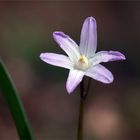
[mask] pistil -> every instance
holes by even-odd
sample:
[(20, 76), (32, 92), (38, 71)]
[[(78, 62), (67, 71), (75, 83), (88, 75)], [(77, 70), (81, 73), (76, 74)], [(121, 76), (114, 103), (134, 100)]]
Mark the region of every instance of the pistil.
[(89, 66), (89, 62), (86, 56), (83, 55), (82, 54), (78, 60), (77, 65), (76, 63), (76, 68), (80, 70), (84, 70), (88, 68)]

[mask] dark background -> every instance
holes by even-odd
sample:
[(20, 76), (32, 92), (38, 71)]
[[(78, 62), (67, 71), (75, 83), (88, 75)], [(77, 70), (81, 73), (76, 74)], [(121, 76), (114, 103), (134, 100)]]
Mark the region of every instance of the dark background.
[[(98, 46), (97, 51), (104, 50), (116, 50), (122, 52), (126, 57), (125, 61), (106, 63), (102, 65), (106, 66), (113, 74), (115, 79), (113, 83), (108, 85), (92, 80), (90, 91), (85, 105), (84, 128), (84, 137), (89, 140), (96, 137), (102, 140), (111, 139), (109, 140), (120, 139), (140, 139), (140, 84), (140, 29), (140, 1), (78, 1), (63, 0), (43, 1), (38, 0), (34, 1), (10, 1), (0, 1), (0, 55), (7, 67), (13, 79), (22, 99), (34, 132), (35, 138), (39, 140), (44, 139), (48, 140), (55, 139), (67, 139), (65, 140), (76, 139), (79, 107), (79, 87), (69, 96), (66, 91), (65, 84), (68, 74), (68, 70), (52, 66), (45, 63), (39, 59), (40, 53), (45, 52), (64, 53), (54, 41), (52, 35), (52, 31), (63, 31), (79, 44), (81, 28), (86, 17), (93, 16), (97, 20), (98, 38)], [(18, 139), (17, 133), (7, 106), (1, 94), (0, 97), (0, 140)]]

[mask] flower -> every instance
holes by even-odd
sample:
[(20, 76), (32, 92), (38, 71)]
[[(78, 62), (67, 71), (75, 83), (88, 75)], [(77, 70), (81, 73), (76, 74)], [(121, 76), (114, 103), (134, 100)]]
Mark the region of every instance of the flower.
[(96, 52), (97, 44), (97, 33), (96, 20), (92, 17), (87, 17), (85, 20), (81, 31), (80, 44), (79, 46), (67, 35), (62, 32), (56, 30), (53, 34), (54, 39), (65, 52), (68, 56), (52, 53), (41, 53), (40, 56), (41, 60), (42, 60), (47, 63), (52, 65), (62, 67), (70, 70), (68, 78), (66, 84), (66, 88), (69, 94), (73, 92), (74, 90), (82, 80), (84, 76), (84, 75), (92, 78), (103, 83), (112, 83), (114, 78), (113, 77), (112, 73), (102, 65), (99, 63), (106, 62), (120, 60), (125, 60), (125, 56), (121, 53), (117, 51), (102, 51), (95, 53)]

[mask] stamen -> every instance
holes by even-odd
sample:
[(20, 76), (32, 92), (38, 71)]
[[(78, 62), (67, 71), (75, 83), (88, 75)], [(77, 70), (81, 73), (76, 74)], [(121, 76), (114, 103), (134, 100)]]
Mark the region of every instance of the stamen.
[(83, 55), (81, 55), (79, 59), (79, 63), (84, 64), (88, 64), (88, 62), (87, 58)]
[(82, 70), (84, 70), (88, 68), (89, 67), (89, 63), (87, 57), (83, 55), (81, 55), (80, 58), (79, 58), (77, 63), (76, 64), (76, 68)]

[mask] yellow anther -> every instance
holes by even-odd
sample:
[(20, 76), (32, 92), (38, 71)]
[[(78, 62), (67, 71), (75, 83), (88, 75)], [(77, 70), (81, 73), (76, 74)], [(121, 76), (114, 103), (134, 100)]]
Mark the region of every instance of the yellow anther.
[(79, 59), (79, 63), (84, 64), (88, 64), (88, 59), (83, 55), (81, 55)]
[(87, 57), (83, 55), (81, 55), (78, 60), (75, 66), (77, 69), (84, 70), (88, 68), (89, 67), (89, 63)]

